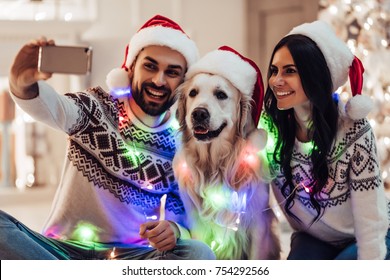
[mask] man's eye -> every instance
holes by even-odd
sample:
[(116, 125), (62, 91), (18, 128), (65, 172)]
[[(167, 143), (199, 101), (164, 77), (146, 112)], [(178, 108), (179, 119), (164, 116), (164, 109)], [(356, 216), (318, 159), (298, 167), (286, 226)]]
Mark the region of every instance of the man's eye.
[(222, 100), (229, 98), (228, 97), (226, 93), (222, 91), (219, 91), (215, 92), (215, 97), (216, 95), (217, 99)]
[(180, 75), (180, 73), (179, 72), (174, 70), (169, 70), (171, 71), (167, 71), (166, 74), (170, 77), (176, 77)]
[(144, 63), (144, 67), (148, 70), (153, 70), (157, 69), (157, 66), (153, 64), (149, 63), (145, 64)]
[(197, 95), (197, 91), (194, 89), (192, 89), (189, 94), (190, 97), (195, 97)]

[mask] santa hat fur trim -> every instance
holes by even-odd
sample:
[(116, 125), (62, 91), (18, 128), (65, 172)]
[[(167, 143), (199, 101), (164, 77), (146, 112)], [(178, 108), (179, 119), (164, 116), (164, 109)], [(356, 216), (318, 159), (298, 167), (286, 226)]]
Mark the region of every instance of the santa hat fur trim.
[(223, 77), (233, 84), (239, 91), (249, 97), (254, 103), (252, 110), (252, 114), (255, 124), (258, 122), (262, 108), (262, 106), (264, 95), (264, 91), (261, 73), (256, 64), (251, 60), (243, 56), (233, 49), (227, 46), (223, 46), (218, 49), (210, 52), (204, 56), (191, 67), (188, 70), (186, 74), (186, 81), (199, 73), (207, 73), (215, 75), (219, 75)]
[(328, 68), (330, 72), (333, 85), (333, 91), (336, 91), (340, 87), (346, 83), (349, 77), (353, 96), (346, 104), (344, 110), (340, 111), (352, 119), (360, 119), (366, 117), (373, 107), (373, 102), (370, 97), (361, 95), (363, 84), (363, 76), (364, 68), (360, 60), (356, 57), (353, 54), (344, 42), (340, 39), (337, 36), (331, 27), (324, 21), (318, 20), (310, 23), (305, 23), (294, 28), (290, 31), (288, 35), (295, 34), (300, 34), (308, 37), (315, 42), (323, 54), (327, 63)]
[(346, 83), (348, 79), (348, 70), (352, 63), (354, 56), (344, 42), (336, 36), (336, 35), (329, 25), (323, 21), (315, 21), (311, 23), (305, 23), (292, 29), (289, 34), (299, 34), (307, 36), (315, 42), (320, 49), (324, 56), (331, 74), (333, 85), (333, 91), (336, 91), (338, 88)]
[(243, 60), (238, 56), (230, 51), (221, 50), (217, 49), (208, 53), (189, 69), (186, 75), (186, 79), (189, 79), (199, 73), (209, 73), (215, 75), (219, 75), (230, 81), (239, 91), (251, 97), (252, 95), (257, 75), (256, 70), (248, 63)]
[(139, 52), (145, 47), (154, 45), (159, 46), (165, 46), (177, 51), (183, 55), (187, 63), (187, 67), (189, 67), (199, 59), (199, 53), (196, 44), (188, 37), (177, 23), (167, 18), (160, 15), (156, 15), (145, 23), (131, 39), (126, 48), (125, 59), (121, 68), (113, 69), (107, 76), (106, 83), (110, 89), (125, 88), (129, 86), (129, 80), (127, 71), (134, 61)]

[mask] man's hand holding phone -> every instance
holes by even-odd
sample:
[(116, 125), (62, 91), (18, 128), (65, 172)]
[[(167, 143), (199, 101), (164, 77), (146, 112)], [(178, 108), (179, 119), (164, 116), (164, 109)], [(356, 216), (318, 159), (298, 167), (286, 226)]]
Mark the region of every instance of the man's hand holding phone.
[(11, 93), (22, 99), (30, 99), (38, 96), (38, 90), (37, 81), (49, 79), (53, 73), (72, 74), (84, 75), (90, 73), (92, 62), (92, 48), (81, 46), (56, 46), (54, 40), (48, 40), (43, 37), (37, 40), (33, 40), (22, 47), (15, 59), (11, 67), (9, 81)]
[(52, 73), (40, 72), (38, 70), (38, 63), (39, 51), (40, 47), (45, 46), (51, 46), (55, 44), (53, 40), (48, 40), (44, 37), (37, 40), (33, 40), (26, 44), (22, 48), (16, 56), (14, 61), (11, 67), (10, 72), (9, 79), (10, 89), (13, 94), (22, 99), (30, 99), (36, 97), (38, 94), (37, 86), (36, 82), (40, 80), (45, 80), (49, 79), (52, 75)]

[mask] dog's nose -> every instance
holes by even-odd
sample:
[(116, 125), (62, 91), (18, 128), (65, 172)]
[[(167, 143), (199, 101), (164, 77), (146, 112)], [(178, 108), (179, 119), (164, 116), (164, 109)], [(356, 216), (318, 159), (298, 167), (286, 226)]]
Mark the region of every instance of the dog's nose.
[(209, 120), (210, 119), (210, 115), (207, 109), (203, 108), (196, 108), (192, 113), (192, 118), (197, 122), (204, 122)]

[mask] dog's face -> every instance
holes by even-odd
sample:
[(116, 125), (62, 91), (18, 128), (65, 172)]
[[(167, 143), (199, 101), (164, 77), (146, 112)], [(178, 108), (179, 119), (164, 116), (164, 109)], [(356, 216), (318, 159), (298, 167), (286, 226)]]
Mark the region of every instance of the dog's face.
[(241, 93), (226, 79), (218, 75), (213, 75), (200, 73), (184, 83), (178, 89), (179, 99), (177, 117), (180, 123), (181, 130), (190, 132), (195, 139), (206, 143), (211, 142), (219, 137), (228, 138), (238, 129), (238, 123), (240, 122), (242, 113), (241, 106)]

